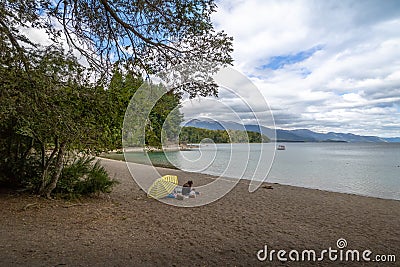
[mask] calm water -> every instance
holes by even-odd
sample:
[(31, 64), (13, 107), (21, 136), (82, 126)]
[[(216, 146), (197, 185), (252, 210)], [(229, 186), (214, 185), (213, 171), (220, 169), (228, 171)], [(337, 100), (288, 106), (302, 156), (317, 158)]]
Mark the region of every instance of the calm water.
[[(202, 146), (200, 150), (162, 153), (148, 153), (150, 158), (154, 164), (165, 165), (171, 164), (181, 169), (209, 174), (248, 179), (267, 180), (265, 181), (318, 189), (400, 200), (400, 143), (394, 143), (389, 144), (381, 143), (286, 143), (286, 151), (275, 151), (275, 144), (222, 144)], [(146, 162), (145, 153), (129, 153), (125, 155), (127, 160), (142, 163)], [(272, 161), (274, 152), (275, 156), (273, 162)], [(272, 162), (272, 167), (268, 172)]]

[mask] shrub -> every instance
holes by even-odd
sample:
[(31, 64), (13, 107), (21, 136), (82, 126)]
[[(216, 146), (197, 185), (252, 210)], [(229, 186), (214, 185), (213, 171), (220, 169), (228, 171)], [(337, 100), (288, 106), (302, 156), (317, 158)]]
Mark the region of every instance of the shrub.
[(13, 188), (25, 188), (32, 191), (36, 191), (40, 183), (40, 176), (41, 172), (40, 163), (40, 158), (32, 156), (25, 159), (20, 159), (13, 161), (6, 159), (0, 159), (0, 185), (3, 186)]
[(90, 156), (83, 156), (75, 159), (72, 163), (68, 164), (64, 167), (56, 188), (54, 191), (62, 196), (74, 197), (84, 195), (104, 193), (109, 193), (114, 185), (118, 182), (111, 179), (104, 167), (100, 165), (99, 160), (95, 162), (95, 158)]

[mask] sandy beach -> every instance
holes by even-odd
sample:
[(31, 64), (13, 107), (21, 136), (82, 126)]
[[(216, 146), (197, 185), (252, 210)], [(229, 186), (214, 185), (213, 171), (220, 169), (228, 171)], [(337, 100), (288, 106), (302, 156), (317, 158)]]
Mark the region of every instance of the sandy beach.
[[(125, 162), (103, 159), (102, 163), (113, 178), (120, 182), (111, 194), (77, 201), (48, 200), (29, 195), (2, 190), (0, 195), (1, 223), (0, 266), (277, 266), (400, 266), (400, 201), (381, 199), (273, 184), (273, 189), (259, 188), (255, 193), (248, 193), (248, 181), (240, 181), (234, 189), (223, 198), (208, 205), (194, 208), (180, 208), (164, 204), (148, 198), (132, 179)], [(292, 251), (314, 250), (318, 252), (328, 248), (337, 249), (336, 241), (341, 238), (347, 241), (347, 249), (372, 251), (372, 256), (378, 254), (395, 255), (397, 262), (391, 263), (330, 261), (326, 255), (324, 261), (282, 262), (275, 257), (273, 261), (259, 261), (256, 253), (267, 245), (268, 249)], [(213, 178), (209, 176), (162, 168), (156, 168), (161, 173), (178, 175), (181, 184), (190, 178), (195, 185), (208, 184)], [(135, 170), (145, 173), (152, 167), (135, 164)]]

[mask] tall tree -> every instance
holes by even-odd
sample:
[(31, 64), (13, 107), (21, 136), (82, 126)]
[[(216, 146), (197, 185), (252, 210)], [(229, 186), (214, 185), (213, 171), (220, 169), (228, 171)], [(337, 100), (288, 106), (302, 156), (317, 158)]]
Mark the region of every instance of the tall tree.
[(149, 119), (148, 124), (146, 130), (146, 144), (151, 146), (160, 147), (163, 145), (173, 144), (177, 144), (180, 129), (180, 125), (183, 120), (183, 114), (179, 111), (180, 103), (180, 95), (169, 91), (160, 98), (156, 103), (152, 109), (149, 115)]
[(132, 72), (123, 73), (122, 70), (116, 67), (107, 90), (106, 89), (107, 103), (104, 107), (104, 115), (101, 119), (106, 128), (104, 133), (108, 136), (106, 138), (109, 142), (109, 148), (111, 149), (122, 148), (122, 131), (124, 116), (130, 100), (133, 96), (138, 88), (142, 85), (143, 79), (134, 75)]

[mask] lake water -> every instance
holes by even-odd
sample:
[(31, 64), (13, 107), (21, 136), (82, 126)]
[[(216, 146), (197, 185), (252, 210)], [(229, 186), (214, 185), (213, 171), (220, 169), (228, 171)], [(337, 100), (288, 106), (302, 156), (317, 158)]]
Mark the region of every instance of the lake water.
[[(400, 200), (400, 143), (285, 143), (286, 150), (282, 151), (275, 150), (275, 144), (216, 144), (202, 145), (199, 150), (161, 153), (147, 153), (153, 164), (162, 165), (172, 165), (184, 170), (228, 177), (262, 180), (272, 183), (277, 183), (324, 190)], [(126, 160), (141, 163), (146, 163), (145, 153), (125, 153)]]

